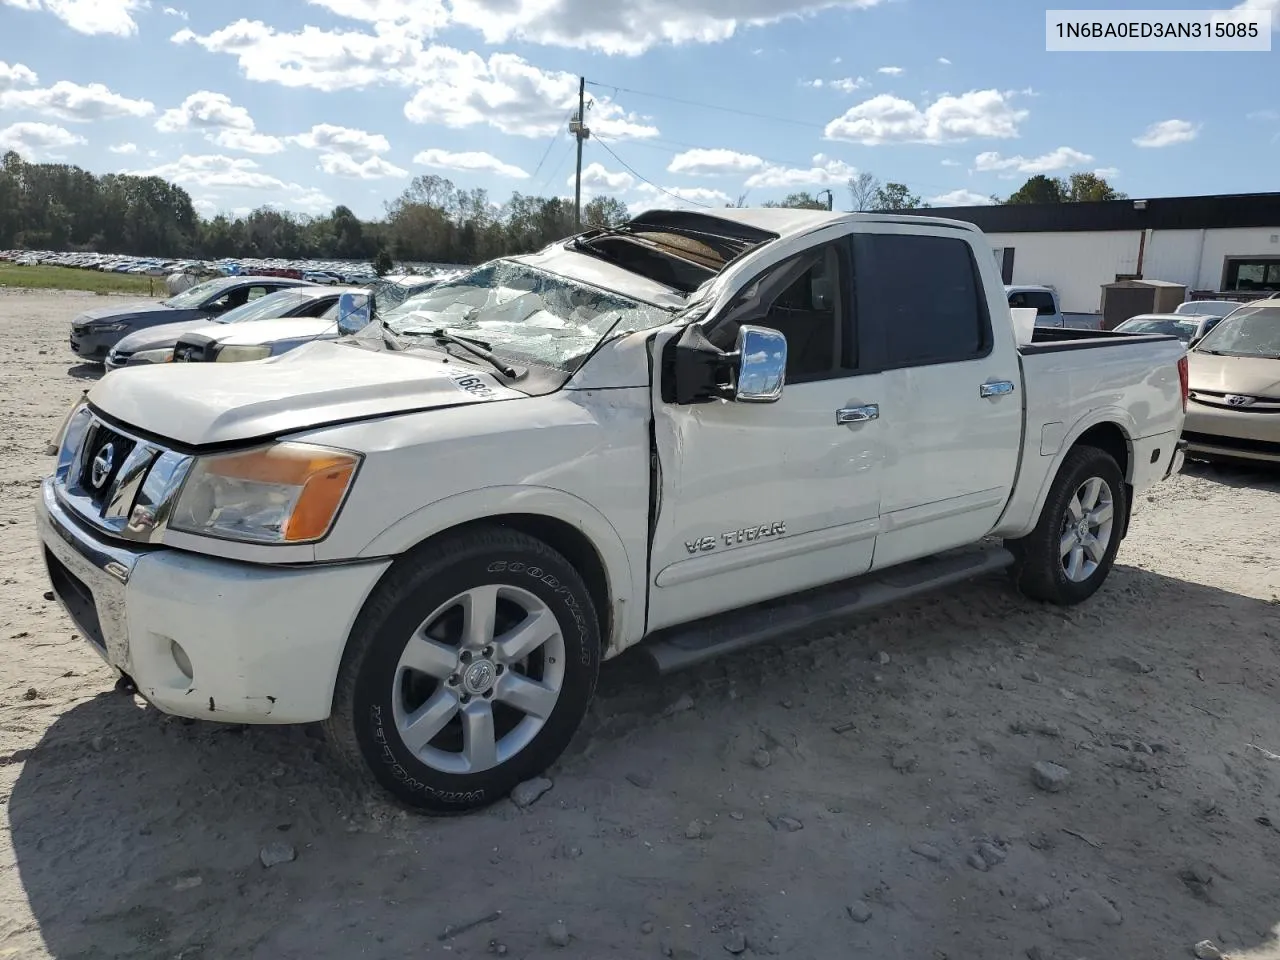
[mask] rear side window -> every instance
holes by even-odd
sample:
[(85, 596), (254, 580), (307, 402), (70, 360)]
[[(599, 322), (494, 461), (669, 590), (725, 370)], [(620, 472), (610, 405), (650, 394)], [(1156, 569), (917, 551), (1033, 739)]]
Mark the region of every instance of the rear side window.
[(898, 234), (855, 234), (855, 285), (859, 323), (876, 331), (882, 348), (881, 365), (886, 368), (963, 361), (985, 356), (991, 349), (990, 320), (970, 245), (960, 238)]
[(1036, 308), (1038, 316), (1052, 316), (1056, 314), (1056, 309), (1052, 295), (1047, 292), (1026, 291), (1009, 294), (1009, 307), (1014, 308)]

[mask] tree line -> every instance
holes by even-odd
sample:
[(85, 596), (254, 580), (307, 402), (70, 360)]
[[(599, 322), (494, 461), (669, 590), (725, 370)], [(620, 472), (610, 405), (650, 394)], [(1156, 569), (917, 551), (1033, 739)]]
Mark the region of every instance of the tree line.
[[(454, 263), (477, 263), (499, 256), (531, 252), (574, 232), (574, 206), (565, 200), (514, 193), (500, 205), (483, 188), (463, 189), (439, 175), (417, 175), (397, 198), (387, 203), (381, 220), (362, 220), (343, 204), (322, 216), (308, 216), (263, 206), (244, 216), (199, 217), (186, 190), (159, 177), (121, 174), (95, 175), (73, 165), (28, 162), (11, 150), (0, 159), (0, 249), (23, 248), (204, 259), (231, 257), (370, 260), (385, 268), (391, 261)], [(1082, 202), (1125, 198), (1094, 173), (1079, 173), (1066, 180), (1037, 174), (1006, 199), (992, 198), (993, 202), (1016, 203)], [(905, 185), (863, 173), (847, 182), (849, 209), (856, 211), (894, 211), (923, 209), (929, 206)], [(613, 227), (629, 218), (625, 203), (603, 195), (583, 205), (584, 226)], [(815, 194), (801, 191), (763, 206), (821, 209), (837, 206), (828, 190)], [(745, 206), (745, 195), (729, 206)]]

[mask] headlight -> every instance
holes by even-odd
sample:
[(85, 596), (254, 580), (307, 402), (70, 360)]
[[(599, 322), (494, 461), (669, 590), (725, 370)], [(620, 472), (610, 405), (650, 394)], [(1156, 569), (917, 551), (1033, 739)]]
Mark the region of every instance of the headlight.
[(259, 360), (270, 356), (271, 350), (270, 346), (266, 344), (258, 345), (227, 345), (218, 350), (215, 358), (216, 362), (238, 362)]
[(128, 328), (128, 324), (123, 322), (117, 322), (106, 324), (89, 324), (87, 332), (92, 333), (112, 333), (121, 331)]
[(173, 347), (137, 351), (130, 356), (130, 363), (160, 363), (171, 362), (173, 358)]
[(72, 407), (45, 451), (50, 455), (58, 455), (58, 468), (68, 466), (78, 449), (89, 422), (89, 413), (86, 399), (82, 396)]
[(284, 442), (246, 452), (199, 457), (193, 466), (171, 516), (169, 527), (189, 533), (257, 543), (301, 543), (319, 540), (328, 533), (351, 485), (361, 458), (349, 452), (299, 443)]

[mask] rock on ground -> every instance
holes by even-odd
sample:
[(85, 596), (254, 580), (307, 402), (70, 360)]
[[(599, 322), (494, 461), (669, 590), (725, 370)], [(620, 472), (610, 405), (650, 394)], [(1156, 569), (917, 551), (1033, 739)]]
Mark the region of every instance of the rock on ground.
[(1055, 763), (1044, 761), (1039, 761), (1032, 765), (1031, 776), (1033, 784), (1040, 789), (1049, 792), (1060, 792), (1067, 784), (1071, 775), (1067, 769)]
[(266, 845), (261, 849), (259, 858), (264, 867), (269, 868), (292, 861), (296, 859), (296, 850), (292, 845), (282, 842), (273, 842)]
[(532, 805), (553, 787), (553, 782), (549, 779), (540, 777), (520, 783), (512, 790), (511, 800), (517, 807), (526, 808)]

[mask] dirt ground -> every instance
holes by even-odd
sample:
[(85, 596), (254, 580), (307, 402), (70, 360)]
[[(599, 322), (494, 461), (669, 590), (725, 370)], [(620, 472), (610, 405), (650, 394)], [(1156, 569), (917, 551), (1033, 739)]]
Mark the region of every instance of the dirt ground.
[[(577, 742), (551, 773), (555, 787), (527, 810), (505, 801), (479, 815), (444, 821), (417, 818), (350, 786), (327, 761), (325, 745), (311, 729), (243, 728), (171, 720), (112, 690), (113, 677), (50, 599), (31, 519), (38, 481), (51, 467), (42, 447), (92, 373), (72, 365), (66, 338), (69, 318), (100, 297), (56, 293), (0, 294), (0, 550), (0, 820), (0, 957), (293, 958), (426, 957), (703, 958), (749, 956), (925, 960), (1191, 957), (1204, 939), (1236, 958), (1280, 958), (1280, 473), (1197, 466), (1144, 498), (1111, 580), (1094, 600), (1070, 612), (1024, 603), (998, 577), (850, 624), (844, 633), (737, 655), (674, 679), (653, 680), (630, 661), (607, 666), (600, 695)], [(1037, 760), (1063, 765), (1070, 777), (1060, 793), (1036, 789), (1030, 771)], [(283, 842), (297, 859), (264, 868), (259, 851)]]

